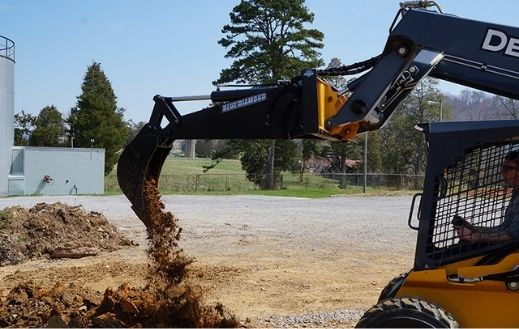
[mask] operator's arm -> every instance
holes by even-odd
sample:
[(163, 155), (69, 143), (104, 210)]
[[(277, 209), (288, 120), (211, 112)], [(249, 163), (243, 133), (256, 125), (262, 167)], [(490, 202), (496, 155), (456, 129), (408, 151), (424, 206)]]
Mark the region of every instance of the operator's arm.
[(473, 242), (501, 242), (510, 241), (514, 239), (507, 232), (499, 230), (492, 232), (486, 231), (488, 232), (477, 231), (477, 229), (473, 230), (467, 227), (463, 226), (456, 226), (455, 228), (458, 236), (461, 240)]

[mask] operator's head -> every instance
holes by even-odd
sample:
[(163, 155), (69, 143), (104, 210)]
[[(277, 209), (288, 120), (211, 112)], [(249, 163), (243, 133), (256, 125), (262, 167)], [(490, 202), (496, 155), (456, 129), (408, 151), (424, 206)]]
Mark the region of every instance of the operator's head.
[(519, 186), (519, 150), (515, 150), (517, 151), (512, 151), (507, 154), (504, 159), (502, 166), (503, 176), (506, 184), (513, 186)]

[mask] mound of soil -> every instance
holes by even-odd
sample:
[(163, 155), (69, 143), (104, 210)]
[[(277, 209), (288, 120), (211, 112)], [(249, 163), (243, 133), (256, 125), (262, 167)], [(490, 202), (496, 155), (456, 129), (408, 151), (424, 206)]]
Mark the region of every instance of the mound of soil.
[(84, 327), (116, 328), (131, 327), (232, 327), (237, 325), (232, 316), (228, 315), (222, 306), (218, 304), (211, 308), (207, 307), (193, 307), (196, 299), (200, 297), (200, 291), (191, 291), (189, 285), (168, 292), (171, 299), (179, 302), (172, 302), (157, 298), (156, 290), (149, 287), (143, 288), (133, 288), (125, 284), (121, 285), (117, 290), (107, 289), (103, 296), (96, 292), (86, 291), (72, 284), (66, 285), (58, 284), (50, 289), (46, 289), (32, 283), (24, 283), (13, 289), (6, 296), (0, 297), (0, 327), (54, 327), (58, 328), (73, 327), (79, 328)]
[[(145, 288), (135, 288), (123, 283), (117, 290), (106, 289), (103, 295), (84, 289), (73, 282), (56, 284), (50, 290), (28, 281), (0, 294), (0, 326), (5, 327), (225, 327), (235, 327), (239, 325), (239, 321), (220, 304), (204, 306), (202, 288), (188, 281), (189, 265), (193, 262), (178, 245), (181, 229), (177, 224), (178, 220), (172, 213), (163, 211), (164, 205), (160, 200), (156, 182), (151, 180), (145, 185), (144, 196), (147, 208), (140, 218), (146, 226), (149, 244), (147, 252), (150, 260)], [(52, 205), (40, 204), (28, 210), (16, 207), (0, 211), (0, 234), (4, 237), (0, 246), (4, 263), (42, 256), (51, 257), (64, 251), (70, 241), (82, 244), (86, 247), (104, 250), (113, 250), (128, 243), (101, 214), (93, 212), (87, 214), (79, 207), (71, 207), (58, 203)]]
[(77, 258), (95, 255), (102, 251), (113, 251), (134, 243), (123, 236), (102, 214), (95, 212), (87, 212), (80, 206), (69, 206), (58, 202), (53, 204), (40, 203), (29, 209), (15, 206), (0, 211), (0, 266), (17, 264), (27, 260), (42, 258)]

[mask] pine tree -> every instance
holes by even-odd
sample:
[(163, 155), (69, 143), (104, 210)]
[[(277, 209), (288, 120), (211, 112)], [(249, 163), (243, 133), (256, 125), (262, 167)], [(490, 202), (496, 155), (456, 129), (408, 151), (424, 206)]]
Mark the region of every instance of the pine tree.
[(74, 138), (74, 145), (78, 147), (97, 147), (105, 149), (105, 174), (110, 173), (118, 158), (117, 152), (122, 148), (128, 136), (127, 127), (123, 119), (123, 108), (117, 108), (116, 97), (110, 82), (101, 68), (101, 63), (94, 62), (87, 70), (82, 86), (82, 94), (78, 97), (76, 107), (71, 112), (69, 119), (71, 137)]
[(15, 114), (14, 119), (14, 126), (15, 124), (14, 133), (14, 145), (19, 146), (25, 146), (29, 145), (30, 137), (34, 128), (34, 122), (36, 118), (30, 114), (26, 113), (22, 110), (23, 112)]
[[(318, 67), (323, 65), (319, 51), (323, 46), (323, 33), (317, 30), (305, 28), (305, 24), (313, 23), (313, 15), (304, 4), (304, 0), (242, 0), (230, 13), (231, 24), (223, 26), (222, 32), (226, 35), (218, 43), (228, 50), (226, 57), (236, 59), (230, 67), (223, 70), (215, 84), (234, 82), (253, 84), (274, 83), (280, 80), (289, 79), (299, 74), (305, 69)], [(247, 172), (247, 176), (259, 185), (271, 189), (278, 185), (280, 177), (280, 169), (289, 165), (282, 162), (289, 158), (284, 153), (296, 149), (296, 145), (287, 145), (294, 142), (281, 143), (277, 141), (241, 141), (238, 145), (242, 146), (243, 154), (241, 158), (242, 166)]]
[(41, 110), (39, 114), (34, 120), (34, 129), (30, 137), (30, 145), (35, 146), (58, 147), (63, 146), (65, 138), (65, 123), (62, 115), (55, 106), (46, 106)]

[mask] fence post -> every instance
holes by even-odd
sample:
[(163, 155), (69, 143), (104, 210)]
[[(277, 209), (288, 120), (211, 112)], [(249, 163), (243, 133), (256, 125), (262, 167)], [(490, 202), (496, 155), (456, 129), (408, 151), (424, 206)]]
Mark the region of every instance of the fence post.
[(225, 191), (229, 191), (228, 178), (228, 173), (226, 170), (225, 177), (226, 181), (225, 182)]

